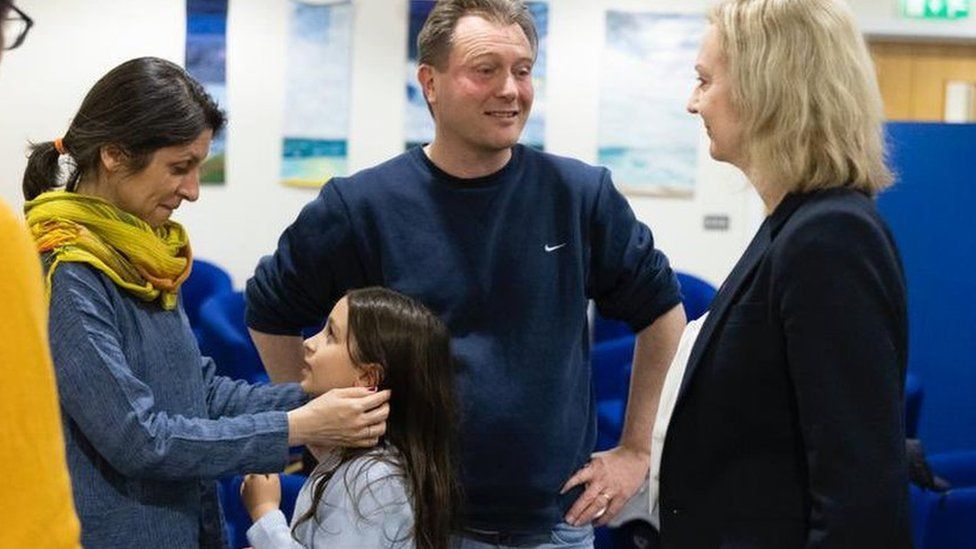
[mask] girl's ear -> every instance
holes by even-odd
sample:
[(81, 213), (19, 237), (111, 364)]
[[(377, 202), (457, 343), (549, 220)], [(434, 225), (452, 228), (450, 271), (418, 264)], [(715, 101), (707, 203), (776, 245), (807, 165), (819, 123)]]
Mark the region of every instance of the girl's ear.
[(384, 370), (381, 364), (375, 363), (369, 363), (360, 367), (361, 371), (359, 379), (358, 379), (360, 386), (371, 387), (377, 387), (382, 383)]

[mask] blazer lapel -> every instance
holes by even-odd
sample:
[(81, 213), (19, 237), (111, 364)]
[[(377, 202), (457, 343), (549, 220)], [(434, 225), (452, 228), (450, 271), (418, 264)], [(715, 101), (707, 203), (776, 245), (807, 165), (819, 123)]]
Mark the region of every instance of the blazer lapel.
[(681, 401), (716, 329), (724, 324), (723, 320), (740, 288), (761, 261), (773, 240), (785, 223), (797, 209), (811, 195), (805, 194), (788, 194), (772, 214), (765, 219), (752, 241), (718, 292), (709, 309), (708, 316), (693, 346), (676, 401), (676, 408)]
[(716, 327), (720, 325), (740, 287), (757, 265), (767, 250), (770, 242), (770, 225), (768, 217), (760, 227), (752, 241), (716, 295), (708, 310), (708, 316), (693, 346), (680, 388), (678, 398), (676, 402), (680, 402), (715, 331)]

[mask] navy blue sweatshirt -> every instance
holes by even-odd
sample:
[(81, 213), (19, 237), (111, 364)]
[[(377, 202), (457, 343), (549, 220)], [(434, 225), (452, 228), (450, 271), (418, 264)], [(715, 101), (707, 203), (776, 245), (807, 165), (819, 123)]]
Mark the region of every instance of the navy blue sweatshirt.
[(301, 327), (319, 323), (348, 289), (379, 284), (417, 298), (443, 319), (451, 331), (461, 418), (461, 478), (467, 499), (461, 520), (468, 527), (514, 533), (543, 533), (558, 523), (580, 492), (559, 496), (561, 485), (589, 459), (595, 443), (596, 413), (591, 390), (587, 320), (587, 299), (593, 299), (603, 315), (627, 321), (637, 331), (680, 302), (678, 285), (665, 256), (654, 248), (650, 230), (636, 219), (626, 200), (615, 190), (607, 170), (516, 145), (508, 165), (490, 176), (460, 180), (436, 168), (420, 147), (348, 178), (333, 178), (281, 236), (276, 254), (263, 258), (247, 287), (247, 324), (255, 330), (273, 334), (298, 334)]

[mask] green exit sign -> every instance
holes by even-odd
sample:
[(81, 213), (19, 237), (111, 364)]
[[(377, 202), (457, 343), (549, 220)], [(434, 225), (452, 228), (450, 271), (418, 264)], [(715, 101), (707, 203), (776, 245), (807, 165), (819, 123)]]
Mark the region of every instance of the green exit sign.
[(902, 11), (905, 16), (911, 18), (937, 20), (955, 20), (968, 18), (970, 14), (970, 0), (900, 0), (902, 5)]

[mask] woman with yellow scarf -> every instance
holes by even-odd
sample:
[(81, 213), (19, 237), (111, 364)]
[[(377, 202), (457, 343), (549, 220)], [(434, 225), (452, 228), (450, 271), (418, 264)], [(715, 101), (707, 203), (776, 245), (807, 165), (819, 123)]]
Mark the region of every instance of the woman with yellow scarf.
[[(46, 268), (50, 339), (62, 410), (67, 457), (84, 547), (220, 547), (225, 545), (215, 479), (225, 474), (279, 472), (286, 464), (289, 446), (302, 444), (372, 446), (384, 432), (388, 394), (359, 389), (334, 391), (310, 401), (298, 384), (254, 386), (215, 375), (213, 361), (201, 355), (180, 303), (179, 287), (189, 274), (193, 258), (186, 231), (169, 217), (185, 201), (195, 201), (199, 194), (199, 165), (206, 158), (213, 135), (223, 129), (224, 115), (203, 88), (175, 64), (156, 58), (139, 58), (116, 67), (93, 86), (63, 138), (33, 146), (24, 181), (27, 221)], [(68, 157), (65, 189), (59, 189), (61, 157)]]

